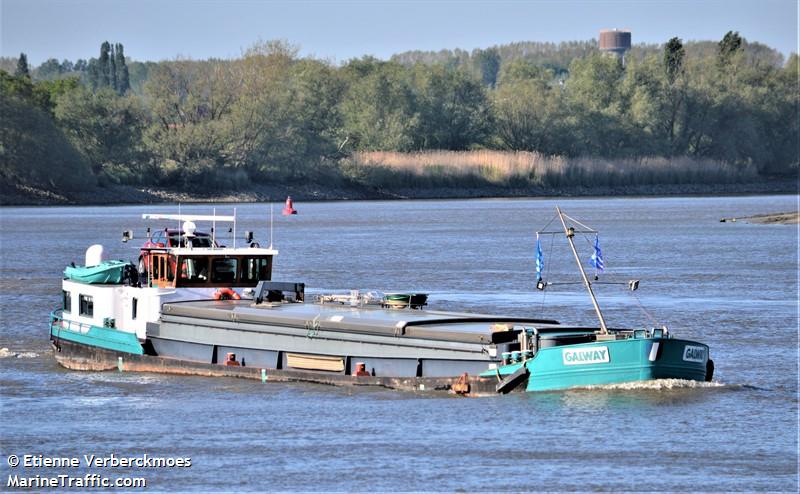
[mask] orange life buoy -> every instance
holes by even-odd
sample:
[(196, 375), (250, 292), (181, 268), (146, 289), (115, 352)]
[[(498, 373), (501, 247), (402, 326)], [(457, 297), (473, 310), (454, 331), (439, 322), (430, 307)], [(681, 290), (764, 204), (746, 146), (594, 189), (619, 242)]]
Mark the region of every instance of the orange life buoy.
[(219, 288), (214, 294), (214, 300), (240, 300), (241, 296), (233, 290), (229, 288)]

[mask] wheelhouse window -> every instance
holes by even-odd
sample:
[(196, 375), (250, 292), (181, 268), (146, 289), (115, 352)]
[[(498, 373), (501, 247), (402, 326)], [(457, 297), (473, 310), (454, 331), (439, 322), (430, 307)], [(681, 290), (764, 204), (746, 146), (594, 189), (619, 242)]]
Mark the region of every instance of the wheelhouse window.
[(79, 313), (82, 316), (93, 317), (93, 297), (88, 295), (81, 294), (79, 297), (79, 306), (80, 304)]
[(166, 232), (160, 231), (159, 231), (153, 235), (150, 241), (154, 244), (162, 244), (162, 247), (165, 243), (164, 234)]
[(174, 279), (174, 258), (172, 259), (165, 257), (161, 257), (162, 261), (164, 264), (162, 273), (163, 271), (166, 275), (167, 282), (172, 282)]
[(211, 274), (212, 282), (215, 283), (232, 283), (236, 280), (236, 276), (238, 263), (236, 258), (212, 258)]
[(258, 258), (242, 258), (242, 264), (241, 281), (257, 283), (259, 281), (267, 281), (271, 279), (270, 259), (267, 257), (262, 257)]
[(271, 279), (272, 260), (270, 255), (247, 256), (205, 255), (194, 254), (186, 256), (178, 256), (176, 267), (177, 278), (175, 286), (179, 287), (190, 286), (256, 286), (257, 282)]
[(209, 258), (207, 257), (198, 256), (198, 257), (180, 257), (179, 276), (180, 282), (182, 285), (187, 284), (204, 284), (208, 283), (209, 275)]
[(131, 317), (132, 321), (137, 319), (138, 307), (138, 298), (133, 297), (135, 298), (132, 298)]
[(181, 235), (177, 233), (174, 233), (169, 235), (169, 245), (173, 247), (179, 246), (180, 247), (209, 248), (211, 247), (211, 237), (206, 235), (198, 235), (187, 238), (185, 235)]
[(62, 297), (63, 301), (62, 306), (64, 314), (65, 313), (70, 313), (71, 311), (71, 292), (64, 290), (62, 292)]

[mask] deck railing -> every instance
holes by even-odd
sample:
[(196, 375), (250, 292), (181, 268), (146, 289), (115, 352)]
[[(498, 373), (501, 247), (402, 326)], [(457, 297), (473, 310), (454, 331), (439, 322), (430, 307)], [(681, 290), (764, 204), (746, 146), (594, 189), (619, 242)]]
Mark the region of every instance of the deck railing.
[(63, 318), (63, 309), (58, 309), (51, 312), (50, 317), (50, 323), (51, 333), (54, 328), (57, 328), (59, 332), (63, 329), (75, 332), (84, 333), (84, 334), (88, 332), (92, 326), (91, 324), (84, 323)]

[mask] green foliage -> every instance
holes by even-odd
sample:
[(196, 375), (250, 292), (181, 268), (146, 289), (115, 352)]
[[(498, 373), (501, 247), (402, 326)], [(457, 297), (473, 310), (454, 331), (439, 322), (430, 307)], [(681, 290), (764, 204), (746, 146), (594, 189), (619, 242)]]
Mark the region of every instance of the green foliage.
[[(551, 70), (540, 66), (526, 60), (517, 60), (504, 65), (499, 74), (499, 80), (500, 84), (529, 80), (542, 80), (550, 82), (556, 80), (555, 73)], [(560, 82), (564, 79), (558, 79)]]
[(13, 76), (4, 71), (0, 71), (0, 93), (5, 97), (14, 96), (24, 100), (30, 100), (33, 93), (33, 84), (29, 78), (24, 76)]
[(77, 87), (78, 83), (76, 79), (65, 79), (54, 81), (46, 81), (34, 84), (28, 76), (12, 76), (4, 71), (0, 70), (0, 92), (7, 96), (13, 96), (21, 99), (45, 111), (52, 113), (55, 105), (55, 97), (62, 93)]
[[(649, 180), (720, 180), (726, 173), (734, 180), (751, 179), (753, 170), (766, 174), (798, 173), (798, 57), (794, 53), (784, 65), (781, 53), (730, 32), (719, 42), (686, 42), (674, 37), (661, 46), (637, 45), (626, 57), (626, 67), (615, 57), (599, 53), (593, 42), (511, 44), (470, 52), (462, 50), (402, 53), (388, 62), (365, 56), (338, 67), (321, 60), (299, 57), (297, 48), (283, 41), (260, 42), (234, 60), (126, 62), (123, 45), (103, 42), (98, 58), (73, 62), (50, 59), (31, 71), (25, 57), (0, 59), (0, 89), (3, 99), (2, 139), (3, 178), (58, 188), (97, 183), (149, 184), (214, 189), (242, 187), (254, 183), (349, 180), (380, 186), (471, 184), (532, 185), (640, 183)], [(452, 168), (464, 156), (446, 153), (493, 149), (551, 157), (542, 171), (528, 172), (522, 164), (508, 174), (492, 160), (502, 160), (503, 152), (460, 173)], [(428, 156), (418, 171), (377, 162), (369, 165), (353, 156), (387, 156), (396, 151)], [(55, 163), (64, 174), (44, 172)], [(671, 163), (683, 163), (673, 177)], [(615, 167), (617, 160), (631, 165)]]
[(50, 58), (39, 66), (36, 70), (36, 79), (41, 80), (48, 80), (58, 78), (62, 73), (62, 65), (54, 58)]
[(667, 42), (664, 49), (664, 62), (667, 78), (670, 84), (674, 84), (677, 78), (683, 70), (683, 63), (685, 56), (685, 52), (681, 39), (674, 37)]
[(489, 102), (483, 87), (463, 71), (441, 67), (432, 67), (416, 66), (416, 81), (418, 96), (420, 119), (419, 136), (422, 149), (437, 149), (460, 150), (484, 144), (490, 130), (491, 122)]
[[(571, 62), (577, 58), (582, 58), (597, 52), (597, 43), (593, 40), (587, 41), (570, 41), (558, 43), (538, 42), (520, 42), (497, 46), (490, 49), (498, 54), (502, 65), (520, 60), (551, 70), (557, 74), (562, 74), (566, 73)], [(391, 60), (407, 66), (412, 66), (419, 63), (427, 65), (441, 65), (451, 68), (470, 69), (481, 63), (476, 62), (476, 58), (481, 57), (484, 50), (476, 50), (472, 53), (459, 49), (453, 50), (443, 50), (436, 52), (415, 51), (405, 52), (392, 56)], [(657, 50), (657, 48), (640, 46), (635, 51), (645, 53)]]
[(86, 74), (89, 85), (95, 90), (110, 87), (120, 95), (125, 94), (130, 88), (130, 77), (124, 54), (124, 49), (123, 45), (119, 43), (112, 45), (106, 40), (101, 44), (100, 55), (98, 59), (90, 59), (86, 67)]
[(95, 183), (93, 175), (80, 156), (70, 144), (48, 113), (17, 94), (7, 93), (8, 86), (4, 85), (0, 99), (0, 170), (0, 178), (6, 182), (40, 187), (62, 193), (93, 187)]
[(114, 60), (116, 87), (118, 94), (125, 94), (130, 88), (130, 81), (128, 68), (126, 64), (124, 53), (124, 48), (122, 44), (118, 43), (115, 46), (115, 60)]
[(80, 86), (74, 90), (63, 92), (57, 99), (55, 114), (57, 123), (63, 128), (73, 146), (82, 156), (102, 183), (135, 182), (132, 178), (142, 176), (142, 159), (140, 150), (143, 128), (146, 122), (143, 109), (138, 99), (131, 97), (119, 97), (110, 87), (94, 91)]
[(502, 147), (506, 149), (520, 151), (538, 151), (545, 154), (563, 153), (565, 136), (570, 132), (565, 126), (566, 121), (563, 109), (564, 102), (562, 86), (558, 83), (552, 84), (550, 74), (542, 70), (531, 66), (525, 62), (514, 62), (510, 70), (506, 72), (499, 87), (492, 95), (496, 137)]
[(98, 57), (95, 73), (95, 77), (93, 84), (95, 88), (99, 88), (106, 87), (111, 85), (111, 80), (109, 76), (110, 68), (110, 58), (111, 60), (110, 52), (111, 48), (109, 43), (106, 41), (102, 43), (99, 59)]
[(380, 62), (374, 59), (353, 60), (343, 70), (348, 80), (349, 88), (345, 94), (341, 106), (344, 134), (349, 148), (369, 150), (391, 150), (408, 151), (415, 148), (420, 124), (420, 117), (417, 111), (417, 97), (414, 92), (411, 76), (402, 66), (391, 62)]
[(21, 53), (17, 62), (16, 70), (14, 75), (17, 77), (25, 77), (30, 78), (30, 74), (26, 53)]
[(144, 94), (149, 103), (152, 124), (148, 126), (144, 134), (144, 145), (153, 156), (162, 175), (167, 183), (191, 183), (215, 166), (224, 164), (223, 152), (227, 143), (226, 127), (230, 124), (222, 119), (231, 112), (231, 108), (236, 99), (237, 83), (242, 83), (234, 76), (230, 66), (217, 61), (197, 62), (179, 61), (159, 64), (153, 71), (144, 88)]
[(226, 147), (227, 165), (244, 169), (251, 178), (263, 182), (295, 181), (325, 174), (329, 164), (325, 162), (337, 152), (336, 131), (340, 126), (338, 107), (343, 87), (330, 66), (319, 61), (295, 59), (295, 51), (283, 45), (268, 46), (251, 53), (241, 62), (238, 72), (243, 82), (240, 96), (231, 110), (229, 142)]
[(586, 110), (613, 114), (620, 113), (620, 96), (621, 82), (624, 72), (620, 60), (616, 57), (603, 54), (597, 54), (581, 59), (576, 59), (570, 66), (570, 76), (566, 83), (570, 100), (574, 104), (580, 106)]
[(77, 77), (69, 77), (67, 78), (41, 81), (35, 84), (33, 88), (33, 98), (35, 103), (52, 114), (54, 114), (57, 101), (58, 98), (65, 94), (78, 90), (81, 86)]
[(738, 32), (728, 31), (718, 45), (718, 57), (720, 65), (724, 65), (730, 63), (732, 56), (742, 47), (743, 39), (739, 36)]
[(596, 54), (583, 59), (577, 59), (570, 65), (570, 76), (565, 82), (565, 101), (569, 112), (566, 119), (566, 124), (573, 138), (564, 154), (575, 156), (630, 156), (636, 154), (636, 143), (639, 139), (638, 131), (625, 116), (631, 104), (629, 94), (623, 91), (623, 79), (625, 72), (618, 57), (602, 54)]
[(473, 58), (481, 76), (481, 79), (484, 85), (493, 88), (496, 84), (501, 62), (500, 54), (496, 48), (492, 48), (485, 50), (477, 50), (473, 56)]

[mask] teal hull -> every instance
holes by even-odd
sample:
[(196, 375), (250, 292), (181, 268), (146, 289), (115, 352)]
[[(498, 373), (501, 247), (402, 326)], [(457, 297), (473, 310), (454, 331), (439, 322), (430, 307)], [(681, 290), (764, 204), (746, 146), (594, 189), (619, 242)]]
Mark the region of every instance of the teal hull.
[(144, 351), (135, 334), (121, 331), (114, 328), (110, 328), (87, 325), (65, 320), (56, 313), (51, 313), (50, 329), (51, 337), (54, 341), (66, 340), (76, 343), (121, 352), (139, 355), (143, 355)]
[(665, 338), (633, 338), (621, 340), (603, 341), (576, 345), (559, 346), (541, 349), (533, 358), (524, 363), (511, 364), (481, 374), (482, 376), (497, 375), (504, 376), (512, 374), (524, 364), (528, 371), (527, 391), (543, 391), (661, 379), (680, 379), (702, 381), (706, 379), (708, 356), (708, 347), (700, 343), (684, 340)]

